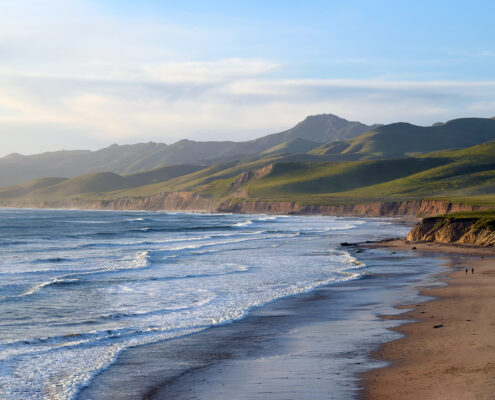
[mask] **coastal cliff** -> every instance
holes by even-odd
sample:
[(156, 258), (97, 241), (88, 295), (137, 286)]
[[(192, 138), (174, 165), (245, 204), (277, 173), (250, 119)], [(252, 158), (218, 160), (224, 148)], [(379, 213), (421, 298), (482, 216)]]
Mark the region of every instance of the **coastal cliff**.
[(484, 216), (479, 217), (459, 216), (454, 216), (451, 217), (445, 216), (425, 218), (412, 229), (407, 236), (406, 240), (413, 242), (430, 242), (446, 244), (468, 245), (486, 247), (495, 245), (495, 221), (493, 218)]
[(135, 210), (158, 211), (207, 211), (214, 212), (217, 206), (218, 201), (212, 197), (190, 192), (168, 192), (149, 196), (117, 199), (113, 200), (86, 200), (77, 198), (57, 201), (19, 200), (4, 201), (0, 202), (0, 207), (25, 208), (46, 208), (79, 209), (114, 210)]
[(430, 216), (465, 211), (473, 211), (485, 209), (485, 207), (465, 204), (461, 204), (435, 200), (420, 200), (389, 202), (378, 202), (363, 204), (327, 205), (305, 205), (294, 202), (249, 200), (229, 200), (220, 204), (217, 211), (224, 212), (247, 213), (299, 214), (305, 215), (318, 214), (345, 216), (391, 217), (404, 216), (417, 217)]
[(75, 198), (68, 200), (55, 201), (23, 200), (0, 201), (0, 207), (31, 208), (58, 208), (81, 209), (124, 210), (177, 211), (221, 212), (283, 214), (353, 216), (382, 217), (428, 217), (459, 212), (465, 212), (482, 210), (488, 207), (437, 200), (418, 200), (387, 202), (373, 202), (361, 204), (327, 205), (304, 204), (286, 201), (231, 199), (220, 201), (212, 196), (190, 192), (165, 192), (149, 196), (124, 198), (112, 200), (88, 200)]

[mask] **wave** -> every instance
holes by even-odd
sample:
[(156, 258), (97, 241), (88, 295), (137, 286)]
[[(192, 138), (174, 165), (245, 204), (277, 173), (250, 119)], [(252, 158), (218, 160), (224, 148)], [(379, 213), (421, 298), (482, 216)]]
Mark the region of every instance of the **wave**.
[(28, 242), (24, 241), (11, 241), (7, 240), (5, 241), (0, 241), (0, 246), (6, 246), (23, 245), (28, 244)]
[[(319, 286), (366, 277), (366, 267), (348, 253), (337, 249), (343, 235), (367, 237), (375, 222), (362, 231), (344, 232), (359, 226), (355, 218), (344, 219), (257, 215), (226, 217), (197, 215), (189, 217), (159, 215), (153, 223), (147, 214), (134, 215), (130, 212), (109, 218), (102, 214), (102, 219), (114, 224), (118, 237), (93, 236), (89, 231), (112, 231), (113, 226), (71, 227), (68, 233), (86, 233), (88, 238), (60, 240), (60, 225), (53, 224), (52, 241), (40, 235), (25, 247), (26, 254), (21, 254), (17, 248), (8, 249), (14, 267), (9, 275), (0, 275), (8, 283), (23, 283), (6, 289), (3, 294), (24, 292), (24, 296), (38, 296), (19, 301), (19, 310), (33, 304), (33, 313), (49, 304), (54, 308), (35, 315), (38, 322), (7, 316), (1, 328), (19, 325), (19, 337), (11, 336), (12, 343), (0, 343), (0, 356), (2, 360), (3, 395), (8, 398), (31, 399), (40, 397), (41, 390), (51, 384), (56, 398), (63, 399), (74, 398), (81, 387), (87, 384), (93, 376), (109, 366), (119, 352), (132, 346), (164, 340), (243, 318), (253, 309), (283, 297), (310, 291)], [(75, 303), (81, 293), (94, 293), (98, 295), (87, 304)], [(40, 271), (26, 272), (37, 267), (31, 260), (36, 258), (41, 261)], [(202, 289), (212, 293), (196, 295)], [(64, 310), (60, 318), (59, 308)]]
[(247, 221), (243, 221), (232, 225), (234, 227), (241, 227), (249, 225), (253, 223), (253, 221), (251, 220), (245, 220)]
[(56, 263), (72, 261), (72, 259), (71, 258), (59, 257), (53, 257), (49, 258), (42, 258), (36, 259), (31, 262), (35, 263)]
[(282, 216), (267, 216), (265, 217), (259, 217), (255, 219), (258, 221), (275, 221)]
[(274, 222), (277, 220), (278, 216), (265, 216), (263, 217), (258, 217), (239, 222), (232, 225), (232, 227), (242, 227), (250, 225), (256, 222)]
[(142, 251), (137, 253), (128, 265), (104, 268), (75, 273), (71, 273), (55, 277), (49, 280), (34, 285), (24, 292), (18, 295), (6, 296), (0, 299), (1, 300), (9, 300), (34, 295), (46, 288), (59, 286), (76, 285), (84, 282), (79, 277), (107, 273), (118, 272), (148, 268), (150, 260), (149, 257), (150, 251)]

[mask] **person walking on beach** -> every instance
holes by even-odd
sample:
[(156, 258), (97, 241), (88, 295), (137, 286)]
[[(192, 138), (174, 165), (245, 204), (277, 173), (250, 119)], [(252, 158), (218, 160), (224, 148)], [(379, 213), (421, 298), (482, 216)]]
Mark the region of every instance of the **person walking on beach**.
[(468, 268), (465, 268), (465, 273), (467, 276), (468, 272)]
[(472, 274), (474, 274), (474, 268), (471, 269)]

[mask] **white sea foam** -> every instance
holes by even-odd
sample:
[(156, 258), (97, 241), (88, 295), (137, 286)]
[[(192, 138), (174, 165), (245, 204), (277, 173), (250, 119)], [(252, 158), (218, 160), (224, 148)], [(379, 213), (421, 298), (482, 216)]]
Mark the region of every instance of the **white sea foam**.
[(243, 227), (251, 224), (254, 222), (251, 220), (247, 220), (245, 221), (239, 222), (234, 224), (233, 226), (238, 227)]
[[(22, 294), (4, 305), (9, 311), (0, 322), (9, 326), (12, 334), (4, 327), (0, 331), (8, 333), (0, 341), (0, 398), (21, 400), (28, 399), (70, 399), (100, 371), (110, 365), (121, 351), (136, 345), (150, 343), (199, 331), (214, 325), (229, 323), (246, 316), (252, 307), (257, 307), (282, 297), (306, 292), (323, 285), (359, 278), (364, 265), (344, 251), (337, 250), (342, 235), (362, 235), (367, 239), (376, 235), (379, 219), (366, 228), (365, 222), (354, 219), (246, 215), (164, 214), (142, 215), (111, 213), (88, 214), (81, 218), (75, 210), (72, 219), (83, 221), (71, 233), (85, 235), (67, 240), (55, 232), (53, 238), (38, 242), (36, 251), (27, 243), (23, 253), (8, 249), (3, 262), (18, 269), (2, 268), (2, 279), (7, 285), (28, 285)], [(83, 218), (93, 217), (105, 223), (120, 223), (126, 218), (139, 229), (141, 220), (145, 220), (151, 230), (105, 240), (91, 236), (91, 222), (84, 224)], [(55, 269), (35, 265), (32, 260), (57, 256), (73, 260), (69, 263), (57, 261)], [(192, 230), (161, 230), (163, 224), (170, 226), (172, 222), (201, 228), (201, 234)], [(19, 238), (27, 235), (32, 226), (26, 225), (26, 230), (19, 233)]]

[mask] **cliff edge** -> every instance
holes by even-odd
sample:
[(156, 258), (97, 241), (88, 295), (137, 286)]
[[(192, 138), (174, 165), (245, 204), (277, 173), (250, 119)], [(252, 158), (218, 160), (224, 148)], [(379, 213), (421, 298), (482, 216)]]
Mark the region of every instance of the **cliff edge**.
[(486, 211), (488, 212), (470, 213), (464, 213), (425, 218), (412, 229), (407, 236), (406, 240), (413, 242), (432, 242), (436, 243), (466, 245), (485, 247), (491, 247), (495, 246), (495, 211)]

